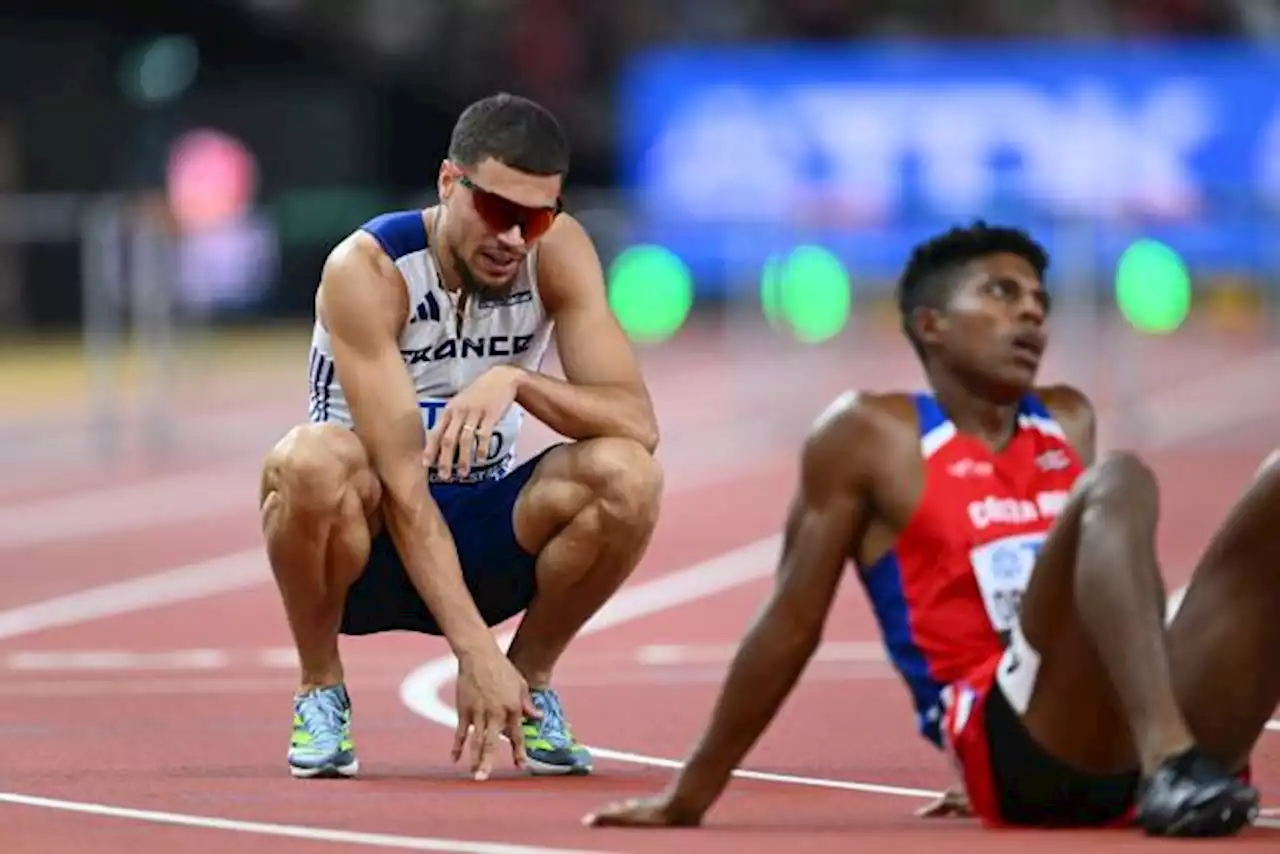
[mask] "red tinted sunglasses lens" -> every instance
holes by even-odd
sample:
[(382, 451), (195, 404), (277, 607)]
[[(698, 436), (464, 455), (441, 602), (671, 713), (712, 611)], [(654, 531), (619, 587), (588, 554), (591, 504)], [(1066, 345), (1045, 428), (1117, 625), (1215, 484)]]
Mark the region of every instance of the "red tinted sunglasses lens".
[(518, 225), (525, 239), (531, 240), (541, 236), (550, 228), (557, 214), (557, 210), (542, 208), (528, 208), (497, 195), (478, 188), (473, 188), (472, 193), (476, 212), (487, 225), (496, 231), (505, 232)]

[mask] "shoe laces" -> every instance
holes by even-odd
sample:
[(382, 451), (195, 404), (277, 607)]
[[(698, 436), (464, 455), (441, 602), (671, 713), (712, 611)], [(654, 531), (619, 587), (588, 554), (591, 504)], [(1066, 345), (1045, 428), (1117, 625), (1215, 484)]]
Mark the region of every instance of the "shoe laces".
[(561, 702), (557, 694), (550, 690), (538, 690), (531, 692), (532, 703), (541, 713), (541, 718), (537, 720), (539, 736), (557, 747), (571, 747), (572, 738)]
[(312, 738), (315, 747), (322, 749), (330, 749), (337, 746), (342, 740), (342, 733), (345, 722), (346, 701), (342, 691), (336, 688), (320, 688), (298, 695), (296, 702), (296, 708), (305, 728)]

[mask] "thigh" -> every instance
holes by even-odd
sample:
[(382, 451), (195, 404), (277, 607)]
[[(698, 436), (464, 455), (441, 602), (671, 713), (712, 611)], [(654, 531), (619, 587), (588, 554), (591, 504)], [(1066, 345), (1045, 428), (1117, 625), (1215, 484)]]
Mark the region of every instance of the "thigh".
[[(462, 484), (432, 484), (431, 491), (454, 541), (466, 586), (487, 625), (494, 626), (524, 611), (536, 593), (536, 553), (522, 547), (515, 536), (514, 517), (516, 503), (548, 455), (546, 450), (499, 479)], [(440, 635), (442, 631), (410, 579), (389, 533), (384, 528), (374, 538), (367, 565), (348, 593), (343, 622), (343, 633), (351, 635), (400, 630)]]
[(519, 542), (529, 551), (538, 552), (594, 501), (598, 501), (603, 517), (642, 527), (651, 527), (656, 520), (663, 482), (661, 469), (655, 458), (633, 440), (609, 437), (565, 443), (548, 450), (519, 497), (515, 511), (515, 530)]
[[(981, 759), (986, 765), (990, 788), (988, 809), (999, 823), (1016, 826), (1049, 827), (1102, 827), (1127, 825), (1131, 822), (1140, 775), (1136, 769), (1107, 774), (1086, 772), (1065, 763), (1048, 751), (1029, 730), (1021, 714), (1016, 709), (1005, 679), (997, 679), (985, 694), (978, 726), (984, 749)], [(1011, 657), (1017, 665), (1019, 637), (1001, 662), (1001, 673), (1007, 672)], [(1081, 714), (1073, 703), (1065, 704), (1076, 714)]]
[(997, 679), (1007, 703), (1036, 742), (1050, 754), (1066, 758), (1082, 770), (1104, 774), (1126, 772), (1137, 764), (1129, 726), (1104, 664), (1081, 623), (1076, 606), (1076, 566), (1084, 512), (1090, 486), (1087, 474), (1077, 487), (1042, 546), (1022, 600), (1019, 619)]

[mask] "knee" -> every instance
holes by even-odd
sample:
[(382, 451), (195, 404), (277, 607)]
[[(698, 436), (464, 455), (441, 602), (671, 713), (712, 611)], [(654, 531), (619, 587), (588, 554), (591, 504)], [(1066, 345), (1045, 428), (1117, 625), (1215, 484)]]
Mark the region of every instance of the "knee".
[(356, 501), (368, 513), (377, 502), (378, 484), (369, 467), (367, 455), (359, 439), (348, 430), (330, 425), (302, 425), (293, 429), (280, 440), (268, 455), (263, 467), (262, 497), (264, 513), (272, 501), (282, 502), (292, 511), (310, 516), (327, 517), (339, 515)]
[(1158, 498), (1158, 488), (1154, 472), (1142, 459), (1132, 452), (1116, 452), (1106, 455), (1092, 466), (1078, 486), (1087, 510), (1094, 509), (1109, 511), (1125, 508), (1155, 508)]
[(622, 522), (639, 525), (655, 525), (663, 487), (663, 473), (659, 462), (640, 443), (624, 439), (608, 439), (594, 441), (583, 458), (583, 472), (586, 483), (609, 517)]
[(1262, 462), (1255, 475), (1255, 480), (1270, 486), (1280, 485), (1280, 449), (1272, 451)]

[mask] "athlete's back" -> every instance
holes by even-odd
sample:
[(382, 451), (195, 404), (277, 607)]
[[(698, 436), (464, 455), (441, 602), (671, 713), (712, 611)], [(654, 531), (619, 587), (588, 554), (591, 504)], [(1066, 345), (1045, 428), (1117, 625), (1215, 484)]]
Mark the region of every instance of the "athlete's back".
[(860, 571), (893, 664), (910, 687), (923, 735), (940, 744), (941, 693), (946, 686), (995, 664), (1017, 622), (1018, 607), (1040, 546), (1083, 467), (1040, 397), (1030, 392), (1019, 401), (1016, 429), (1005, 448), (994, 452), (975, 437), (959, 432), (931, 394), (913, 395), (925, 484), (914, 510), (890, 551)]
[[(443, 287), (422, 210), (408, 210), (383, 214), (368, 221), (359, 229), (372, 237), (395, 265), (407, 289), (409, 313), (399, 335), (399, 350), (414, 384), (426, 428), (430, 429), (449, 399), (495, 365), (510, 364), (536, 371), (549, 345), (552, 324), (537, 289), (537, 250), (529, 252), (509, 289), (500, 294), (474, 293), (458, 311), (459, 296)], [(352, 426), (347, 400), (334, 371), (330, 336), (321, 317), (315, 317), (310, 353), (309, 376), (310, 420)], [(504, 475), (514, 466), (516, 441), (523, 418), (522, 408), (514, 404), (495, 427), (487, 453), (472, 467), (468, 480)]]

